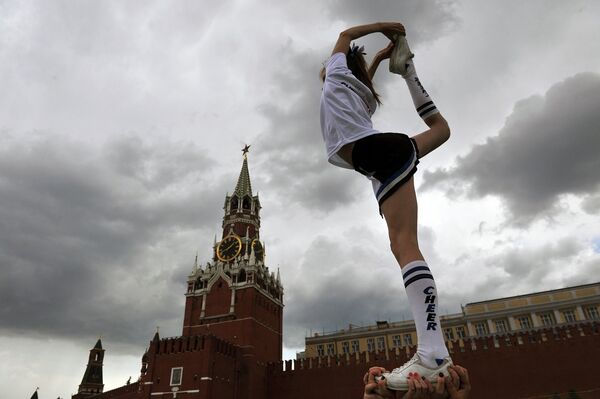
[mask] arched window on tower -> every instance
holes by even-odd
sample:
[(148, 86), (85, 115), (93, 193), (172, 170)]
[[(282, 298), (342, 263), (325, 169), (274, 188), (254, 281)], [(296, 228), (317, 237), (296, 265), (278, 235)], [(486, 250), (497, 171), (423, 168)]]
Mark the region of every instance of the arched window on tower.
[(250, 197), (246, 196), (243, 198), (242, 207), (245, 210), (250, 210), (251, 206), (251, 201)]
[(245, 282), (246, 280), (246, 273), (244, 269), (241, 269), (238, 275), (238, 282)]
[(235, 195), (231, 200), (231, 211), (237, 211), (238, 207), (238, 199)]

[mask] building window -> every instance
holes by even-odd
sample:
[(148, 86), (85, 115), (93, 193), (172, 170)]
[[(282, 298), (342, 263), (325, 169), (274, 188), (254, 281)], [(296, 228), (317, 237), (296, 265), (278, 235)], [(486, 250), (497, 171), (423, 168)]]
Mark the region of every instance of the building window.
[(319, 357), (323, 357), (324, 355), (324, 346), (322, 345), (317, 345), (317, 353)]
[(344, 354), (348, 354), (349, 352), (349, 343), (348, 341), (344, 341), (343, 343), (342, 341), (342, 351)]
[(576, 322), (577, 319), (576, 318), (575, 312), (572, 310), (567, 310), (563, 311), (563, 316), (566, 322), (569, 323)]
[(506, 320), (502, 319), (500, 319), (494, 321), (496, 332), (501, 333), (509, 332), (508, 331)]
[(400, 335), (397, 335), (393, 336), (393, 341), (394, 347), (400, 347), (401, 345), (401, 339)]
[(485, 322), (479, 322), (475, 323), (475, 331), (477, 336), (481, 336), (489, 334), (488, 333), (488, 331), (487, 322), (483, 321)]
[(600, 318), (599, 312), (597, 306), (589, 306), (585, 308), (585, 312), (588, 320), (599, 320)]
[(412, 335), (410, 334), (404, 334), (404, 344), (407, 346), (411, 346), (413, 345), (412, 340)]
[(444, 333), (446, 340), (454, 340), (454, 336), (452, 328), (446, 328), (444, 331)]
[(368, 351), (371, 352), (375, 351), (375, 343), (373, 338), (368, 338), (367, 341)]
[(540, 320), (543, 326), (552, 326), (556, 324), (556, 322), (553, 314), (551, 313), (543, 313), (539, 315)]
[(465, 332), (465, 328), (463, 326), (460, 326), (456, 327), (456, 333), (458, 338), (460, 339), (464, 339), (466, 336)]
[(359, 341), (357, 340), (353, 340), (352, 343), (352, 352), (354, 353), (358, 353), (359, 351)]
[(182, 381), (182, 379), (183, 367), (176, 367), (171, 369), (170, 384), (171, 386), (180, 385), (181, 385)]
[(377, 347), (379, 351), (384, 351), (386, 348), (385, 341), (385, 337), (378, 337), (377, 340)]
[(517, 319), (519, 323), (521, 329), (530, 329), (532, 328), (532, 324), (530, 316), (526, 315), (522, 316), (519, 316)]
[(332, 343), (328, 343), (327, 346), (327, 355), (331, 356), (334, 355), (335, 351), (334, 348), (334, 344)]

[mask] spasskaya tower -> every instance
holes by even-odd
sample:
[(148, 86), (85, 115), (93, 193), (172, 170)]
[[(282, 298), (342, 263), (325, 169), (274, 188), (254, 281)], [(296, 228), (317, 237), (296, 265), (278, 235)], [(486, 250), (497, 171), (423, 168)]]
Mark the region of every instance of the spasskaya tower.
[(249, 145), (243, 149), (243, 163), (236, 186), (232, 194), (225, 197), (221, 239), (213, 244), (213, 259), (204, 265), (198, 265), (196, 260), (192, 273), (188, 276), (185, 311), (182, 336), (189, 336), (210, 333), (243, 348), (248, 355), (253, 355), (257, 361), (270, 362), (282, 360), (282, 331), (283, 289), (279, 274), (270, 273), (265, 263), (265, 246), (260, 237), (260, 213), (261, 207), (258, 195), (253, 195), (249, 173), (247, 156)]

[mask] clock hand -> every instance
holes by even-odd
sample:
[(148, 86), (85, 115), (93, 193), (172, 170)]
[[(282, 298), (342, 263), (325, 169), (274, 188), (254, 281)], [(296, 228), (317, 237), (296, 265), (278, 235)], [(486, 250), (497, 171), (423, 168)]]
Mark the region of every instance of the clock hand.
[(237, 243), (235, 240), (234, 242), (233, 242), (226, 247), (226, 250), (232, 249)]

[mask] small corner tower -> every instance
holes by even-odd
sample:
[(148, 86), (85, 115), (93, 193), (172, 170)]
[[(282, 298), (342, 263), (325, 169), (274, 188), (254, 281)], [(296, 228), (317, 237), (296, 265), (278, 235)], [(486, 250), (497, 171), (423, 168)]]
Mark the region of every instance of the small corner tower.
[(103, 364), (104, 350), (102, 347), (101, 339), (99, 338), (94, 347), (90, 351), (88, 362), (81, 384), (79, 386), (78, 393), (72, 397), (75, 398), (85, 398), (103, 392), (104, 385), (103, 382)]
[(280, 361), (282, 353), (282, 334), (283, 288), (279, 277), (270, 271), (265, 263), (265, 247), (260, 236), (260, 213), (261, 207), (258, 195), (253, 195), (248, 165), (248, 145), (243, 150), (243, 162), (236, 186), (232, 194), (225, 197), (221, 239), (213, 244), (213, 255), (211, 261), (202, 266), (195, 261), (192, 273), (188, 277), (183, 332), (183, 336), (209, 333), (213, 334), (236, 345), (247, 348), (260, 361)]

